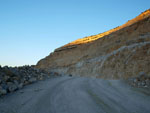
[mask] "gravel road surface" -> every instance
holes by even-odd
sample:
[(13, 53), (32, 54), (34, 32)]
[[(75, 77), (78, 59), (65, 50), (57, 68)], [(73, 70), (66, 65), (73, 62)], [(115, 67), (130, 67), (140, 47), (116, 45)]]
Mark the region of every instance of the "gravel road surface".
[(15, 92), (7, 95), (0, 98), (0, 113), (150, 113), (150, 90), (140, 89), (131, 87), (121, 80), (106, 80), (93, 78), (75, 77), (70, 77), (64, 76), (66, 77), (59, 77), (42, 81), (26, 86), (22, 89)]

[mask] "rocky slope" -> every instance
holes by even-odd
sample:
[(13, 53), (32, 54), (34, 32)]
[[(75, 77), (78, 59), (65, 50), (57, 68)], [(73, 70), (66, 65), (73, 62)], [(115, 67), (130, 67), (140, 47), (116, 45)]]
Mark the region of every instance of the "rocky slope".
[(150, 9), (140, 14), (140, 15), (123, 25), (103, 33), (97, 35), (86, 37), (82, 39), (79, 39), (61, 47), (55, 50), (55, 51), (45, 58), (39, 61), (36, 66), (37, 68), (44, 69), (50, 71), (55, 71), (59, 73), (75, 75), (84, 76), (91, 76), (105, 78), (113, 79), (122, 78), (134, 77), (135, 76), (140, 72), (144, 72), (148, 75), (150, 75), (150, 68), (149, 70), (150, 64), (150, 13)]

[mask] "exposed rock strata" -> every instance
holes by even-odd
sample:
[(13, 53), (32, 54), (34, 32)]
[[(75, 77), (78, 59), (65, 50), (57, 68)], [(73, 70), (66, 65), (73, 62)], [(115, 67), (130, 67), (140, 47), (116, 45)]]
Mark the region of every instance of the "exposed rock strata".
[(105, 78), (114, 79), (121, 78), (125, 78), (137, 76), (139, 72), (144, 72), (148, 75), (150, 75), (150, 40), (150, 10), (147, 10), (135, 18), (129, 21), (125, 24), (109, 31), (96, 35), (77, 40), (59, 48), (55, 50), (55, 51), (45, 58), (39, 61), (36, 66), (37, 68), (44, 69), (50, 71), (52, 70), (61, 73), (74, 75), (85, 76), (91, 76)]

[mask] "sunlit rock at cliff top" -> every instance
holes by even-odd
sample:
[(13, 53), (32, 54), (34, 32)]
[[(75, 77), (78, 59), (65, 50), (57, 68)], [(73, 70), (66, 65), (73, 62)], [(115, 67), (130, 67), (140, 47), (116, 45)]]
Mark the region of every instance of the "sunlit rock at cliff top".
[(109, 35), (109, 34), (121, 29), (131, 25), (149, 16), (150, 16), (150, 9), (149, 9), (145, 11), (140, 14), (140, 15), (133, 19), (128, 21), (127, 23), (123, 24), (123, 25), (110, 30), (103, 33), (101, 33), (97, 35), (90, 36), (76, 40), (65, 45), (60, 48), (56, 49), (56, 52), (58, 49), (58, 51), (65, 48), (65, 47), (69, 47), (70, 46), (74, 47), (74, 45), (82, 44), (91, 42), (103, 37), (107, 35)]
[(91, 36), (76, 40), (55, 50), (55, 51), (45, 58), (39, 61), (36, 66), (37, 68), (41, 68), (50, 71), (54, 71), (59, 73), (68, 75), (70, 74), (74, 76), (78, 75), (81, 76), (91, 76), (96, 77), (113, 79), (120, 78), (126, 78), (138, 75), (138, 73), (143, 72), (144, 72), (148, 75), (150, 75), (150, 68), (149, 70), (150, 64), (150, 13), (150, 9), (142, 13), (138, 16), (131, 20), (121, 26), (115, 28), (100, 34)]

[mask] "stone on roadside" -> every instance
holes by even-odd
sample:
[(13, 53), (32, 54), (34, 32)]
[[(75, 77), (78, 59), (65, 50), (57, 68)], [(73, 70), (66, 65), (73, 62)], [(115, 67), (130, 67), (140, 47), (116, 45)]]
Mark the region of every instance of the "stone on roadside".
[(34, 77), (33, 77), (29, 79), (29, 82), (32, 83), (37, 81), (38, 80)]
[(21, 83), (18, 85), (18, 89), (21, 89), (23, 87), (23, 83)]
[(135, 83), (139, 80), (136, 78), (132, 80), (134, 81), (133, 82)]
[(7, 94), (7, 90), (3, 89), (0, 85), (0, 96), (3, 95)]
[(146, 84), (143, 80), (141, 84), (143, 86), (145, 86)]
[(138, 76), (140, 79), (145, 79), (146, 77), (146, 76), (145, 72), (140, 72)]
[(13, 83), (11, 82), (9, 82), (7, 83), (9, 92), (13, 92), (13, 91), (17, 90), (17, 86)]
[(8, 93), (7, 92), (5, 89), (1, 89), (0, 91), (0, 95), (4, 95)]

